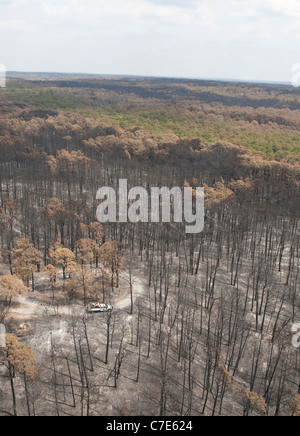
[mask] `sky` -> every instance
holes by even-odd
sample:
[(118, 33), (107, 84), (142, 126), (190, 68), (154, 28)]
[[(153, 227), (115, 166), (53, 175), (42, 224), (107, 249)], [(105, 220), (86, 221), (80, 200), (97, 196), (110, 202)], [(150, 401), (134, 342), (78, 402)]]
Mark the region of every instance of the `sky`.
[(106, 74), (200, 78), (213, 78), (290, 82), (300, 66), (300, 0), (70, 0), (0, 0), (0, 62), (10, 71), (51, 72)]

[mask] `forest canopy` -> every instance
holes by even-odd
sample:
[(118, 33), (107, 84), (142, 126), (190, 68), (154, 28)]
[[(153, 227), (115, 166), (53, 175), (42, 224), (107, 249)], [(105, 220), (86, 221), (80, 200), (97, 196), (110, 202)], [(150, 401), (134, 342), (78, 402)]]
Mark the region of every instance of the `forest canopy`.
[[(200, 138), (210, 144), (220, 141), (226, 141), (262, 154), (270, 160), (300, 161), (300, 139), (299, 135), (300, 117), (300, 95), (299, 90), (290, 86), (209, 82), (192, 80), (112, 77), (96, 77), (84, 78), (68, 76), (54, 76), (9, 75), (8, 88), (0, 90), (0, 102), (11, 102), (19, 107), (33, 108), (30, 116), (40, 118), (48, 115), (54, 115), (56, 110), (74, 112), (127, 130), (137, 126), (144, 128), (150, 133), (175, 135), (180, 138)], [(47, 111), (38, 113), (37, 109)]]

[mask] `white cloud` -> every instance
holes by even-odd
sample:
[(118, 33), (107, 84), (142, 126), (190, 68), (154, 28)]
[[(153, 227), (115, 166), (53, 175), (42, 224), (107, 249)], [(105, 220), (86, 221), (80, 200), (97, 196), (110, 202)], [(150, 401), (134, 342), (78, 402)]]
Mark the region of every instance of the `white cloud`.
[[(298, 54), (298, 44), (300, 37), (300, 4), (298, 0), (185, 0), (0, 0), (0, 40), (6, 42), (0, 46), (0, 61), (5, 63), (12, 69), (80, 71), (114, 73), (156, 74), (202, 76), (222, 76), (259, 78), (284, 79), (284, 75), (290, 73), (290, 65), (300, 61)], [(279, 57), (282, 66), (276, 68)], [(221, 72), (219, 66), (221, 59), (223, 62)]]
[(0, 21), (0, 27), (1, 31), (5, 32), (10, 31), (16, 32), (17, 31), (30, 31), (34, 30), (34, 26), (28, 24), (23, 20), (8, 20), (6, 21)]
[(300, 4), (299, 0), (265, 0), (264, 4), (267, 7), (272, 11), (281, 15), (284, 15), (289, 16), (293, 18), (298, 17), (300, 17)]

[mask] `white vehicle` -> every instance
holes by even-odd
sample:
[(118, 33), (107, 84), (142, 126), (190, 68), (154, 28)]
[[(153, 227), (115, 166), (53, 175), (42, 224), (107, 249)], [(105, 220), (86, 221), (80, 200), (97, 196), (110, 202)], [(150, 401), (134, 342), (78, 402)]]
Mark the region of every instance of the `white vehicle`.
[(110, 305), (98, 303), (91, 303), (88, 308), (88, 312), (91, 313), (105, 313), (109, 312), (113, 310), (113, 307)]

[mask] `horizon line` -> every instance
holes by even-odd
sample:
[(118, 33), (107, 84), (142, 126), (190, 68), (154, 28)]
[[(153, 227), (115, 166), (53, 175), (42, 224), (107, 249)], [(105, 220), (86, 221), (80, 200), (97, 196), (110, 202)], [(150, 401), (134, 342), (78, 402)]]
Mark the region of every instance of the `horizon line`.
[(160, 79), (189, 80), (204, 81), (216, 82), (237, 83), (241, 83), (245, 84), (249, 83), (254, 84), (280, 85), (287, 86), (293, 86), (291, 82), (285, 81), (274, 80), (252, 79), (223, 78), (211, 77), (178, 76), (174, 76), (150, 75), (132, 74), (116, 73), (97, 73), (75, 72), (44, 71), (25, 71), (11, 70), (6, 72), (7, 76), (15, 74), (22, 74), (27, 75), (31, 74), (40, 75), (51, 75), (73, 76), (77, 75), (81, 76), (98, 77), (112, 77), (137, 78)]

